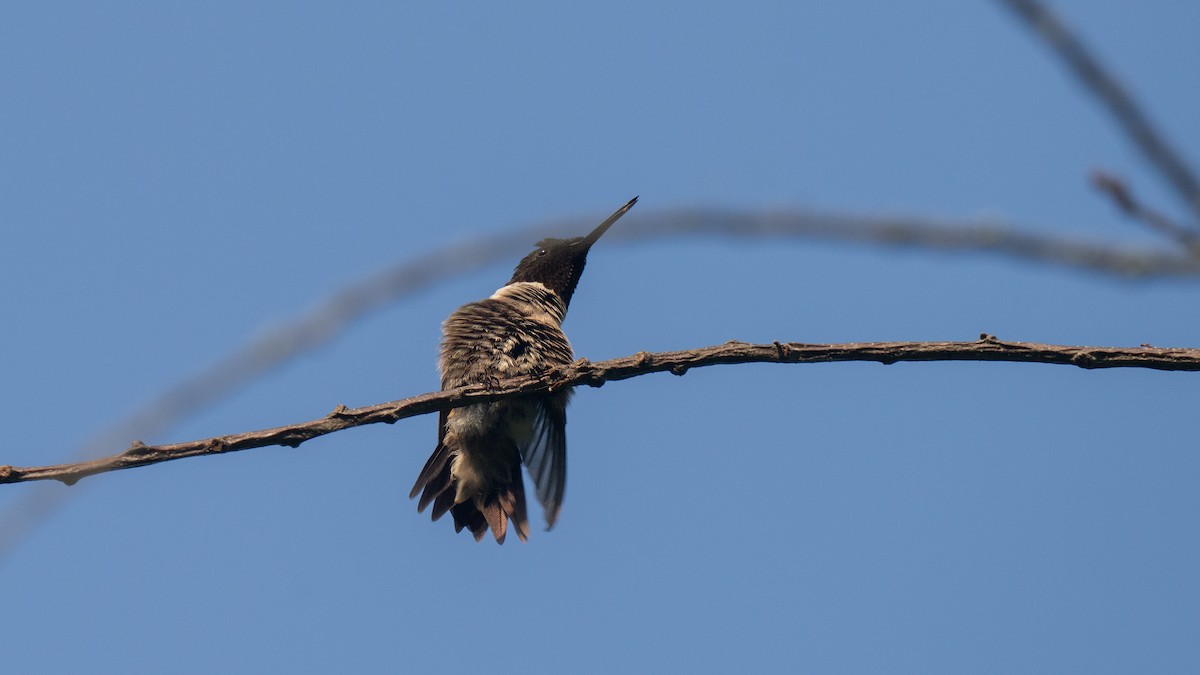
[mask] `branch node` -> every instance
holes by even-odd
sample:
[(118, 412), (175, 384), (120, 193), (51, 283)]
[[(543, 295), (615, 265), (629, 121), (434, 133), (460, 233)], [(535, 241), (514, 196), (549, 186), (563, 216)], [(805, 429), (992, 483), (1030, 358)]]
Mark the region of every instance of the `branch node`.
[(997, 337), (991, 334), (985, 332), (980, 334), (979, 341), (987, 343), (998, 343), (999, 341)]
[(128, 456), (143, 456), (150, 454), (149, 449), (150, 449), (142, 440), (134, 440), (122, 454)]
[(635, 364), (639, 367), (643, 367), (649, 364), (652, 360), (652, 355), (648, 352), (644, 351), (640, 351), (635, 354)]
[(683, 376), (689, 369), (688, 365), (680, 364), (671, 367), (670, 372), (677, 376)]
[(787, 360), (791, 354), (791, 350), (790, 346), (779, 341), (776, 340), (772, 343), (775, 348), (779, 359), (782, 360)]
[(1082, 368), (1089, 369), (1094, 367), (1097, 360), (1095, 356), (1091, 352), (1085, 351), (1079, 351), (1072, 355), (1071, 360), (1072, 364)]
[(0, 481), (7, 480), (11, 478), (15, 472), (14, 468), (10, 465), (0, 465)]
[(206, 453), (220, 454), (228, 450), (228, 444), (223, 437), (215, 437), (208, 440), (205, 444), (203, 451)]
[(346, 417), (346, 412), (350, 409), (344, 404), (338, 404), (331, 412), (326, 415), (326, 419), (338, 419)]
[[(580, 380), (579, 384), (597, 388), (602, 387), (607, 381), (604, 369), (596, 368), (587, 358), (580, 358), (571, 366), (578, 374), (584, 376), (584, 379)], [(560, 371), (553, 371), (556, 373), (562, 372)]]

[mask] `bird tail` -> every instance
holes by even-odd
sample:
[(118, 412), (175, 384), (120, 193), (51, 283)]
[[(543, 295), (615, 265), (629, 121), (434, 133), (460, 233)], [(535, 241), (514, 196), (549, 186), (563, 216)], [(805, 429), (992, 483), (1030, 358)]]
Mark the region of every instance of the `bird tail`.
[(418, 513), (433, 503), (432, 520), (437, 521), (449, 510), (453, 518), (456, 532), (468, 529), (479, 542), (490, 529), (498, 544), (503, 544), (506, 537), (508, 522), (511, 521), (519, 539), (523, 542), (527, 541), (529, 532), (520, 459), (510, 463), (510, 473), (506, 481), (493, 481), (483, 493), (455, 504), (457, 480), (453, 473), (453, 452), (443, 444), (439, 444), (423, 468), (410, 493), (410, 498), (415, 498), (419, 492)]

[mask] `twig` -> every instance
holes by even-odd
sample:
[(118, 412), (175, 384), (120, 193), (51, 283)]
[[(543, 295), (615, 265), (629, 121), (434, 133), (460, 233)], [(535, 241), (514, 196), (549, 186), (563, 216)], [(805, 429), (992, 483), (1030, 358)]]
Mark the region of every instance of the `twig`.
[(578, 385), (597, 386), (655, 372), (686, 373), (689, 369), (722, 364), (763, 363), (806, 363), (868, 361), (891, 364), (903, 361), (997, 361), (1072, 365), (1084, 368), (1145, 368), (1174, 371), (1200, 371), (1200, 349), (1087, 347), (1001, 341), (985, 334), (976, 342), (895, 342), (832, 344), (781, 343), (755, 344), (731, 341), (725, 344), (682, 351), (638, 354), (597, 363), (583, 360), (541, 376), (506, 379), (492, 389), (474, 385), (356, 409), (339, 406), (324, 418), (286, 426), (183, 443), (151, 446), (136, 441), (123, 453), (91, 461), (31, 468), (0, 466), (0, 484), (55, 479), (69, 485), (94, 474), (149, 465), (189, 457), (218, 454), (268, 446), (297, 447), (305, 441), (348, 428), (379, 423), (393, 423), (401, 419), (445, 409)]
[(1175, 240), (1189, 250), (1193, 256), (1200, 257), (1200, 233), (1188, 229), (1158, 211), (1147, 206), (1135, 197), (1132, 191), (1123, 180), (1112, 174), (1096, 170), (1092, 175), (1092, 183), (1111, 198), (1116, 206), (1129, 217), (1143, 223), (1157, 232)]
[(1195, 216), (1200, 219), (1200, 185), (1193, 171), (1182, 157), (1154, 126), (1138, 104), (1112, 73), (1108, 71), (1083, 43), (1051, 10), (1037, 0), (1000, 0), (1007, 5), (1053, 48), (1081, 82), (1109, 109), (1125, 132), (1139, 149), (1164, 177)]

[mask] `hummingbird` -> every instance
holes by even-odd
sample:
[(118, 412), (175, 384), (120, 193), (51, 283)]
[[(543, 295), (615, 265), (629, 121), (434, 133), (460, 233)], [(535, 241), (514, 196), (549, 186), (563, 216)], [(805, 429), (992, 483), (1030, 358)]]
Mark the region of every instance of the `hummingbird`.
[[(563, 502), (566, 474), (566, 408), (571, 395), (570, 389), (456, 408), (440, 413), (437, 445), (415, 482), (409, 498), (419, 495), (418, 513), (433, 503), (432, 518), (435, 522), (449, 510), (457, 533), (467, 528), (479, 542), (489, 529), (499, 545), (505, 541), (509, 521), (523, 543), (529, 532), (521, 464), (527, 467), (550, 530), (555, 524)], [(561, 327), (591, 247), (638, 200), (636, 196), (584, 237), (543, 239), (517, 265), (510, 281), (488, 298), (461, 306), (445, 320), (438, 364), (442, 390), (473, 384), (489, 385), (503, 378), (544, 373), (551, 367), (569, 365), (573, 360), (573, 350)]]

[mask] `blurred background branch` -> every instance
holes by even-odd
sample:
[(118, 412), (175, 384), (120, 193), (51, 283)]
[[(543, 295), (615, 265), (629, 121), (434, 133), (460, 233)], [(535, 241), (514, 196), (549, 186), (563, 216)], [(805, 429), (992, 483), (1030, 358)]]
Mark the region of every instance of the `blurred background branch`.
[(1070, 27), (1043, 3), (1038, 0), (1000, 0), (1006, 5), (1052, 48), (1080, 81), (1114, 117), (1119, 126), (1174, 190), (1195, 218), (1200, 218), (1200, 186), (1195, 173), (1177, 149), (1155, 126), (1128, 90), (1110, 70), (1106, 68)]
[[(634, 244), (664, 239), (694, 239), (704, 237), (753, 240), (827, 241), (874, 247), (897, 247), (962, 254), (988, 255), (1133, 281), (1167, 279), (1188, 282), (1200, 280), (1200, 260), (1180, 253), (1061, 238), (998, 224), (971, 222), (939, 222), (917, 217), (878, 217), (798, 211), (735, 211), (711, 209), (684, 209), (641, 214), (610, 234), (609, 241)], [(75, 459), (93, 458), (138, 438), (160, 438), (178, 424), (293, 361), (336, 340), (358, 320), (440, 283), (490, 266), (512, 262), (543, 236), (573, 232), (592, 219), (581, 216), (457, 244), (399, 263), (333, 293), (306, 312), (251, 341), (195, 375), (168, 388), (139, 410), (94, 436), (73, 455)], [(0, 561), (29, 532), (76, 492), (35, 489), (8, 509), (0, 523)]]
[[(1050, 236), (1002, 224), (977, 221), (943, 222), (921, 217), (895, 217), (821, 213), (801, 210), (739, 211), (712, 209), (682, 209), (650, 212), (611, 232), (607, 241), (636, 244), (665, 239), (693, 240), (705, 237), (721, 239), (823, 241), (873, 247), (899, 247), (951, 253), (999, 256), (1021, 261), (1135, 281), (1171, 279), (1190, 283), (1200, 279), (1200, 260), (1173, 252)], [(97, 448), (123, 444), (133, 437), (157, 437), (178, 423), (303, 355), (331, 343), (357, 322), (382, 309), (443, 282), (496, 265), (512, 263), (542, 237), (572, 233), (592, 220), (587, 216), (577, 216), (457, 244), (398, 263), (336, 291), (305, 312), (258, 337), (197, 374), (171, 386), (139, 410), (85, 444), (81, 455), (93, 455)]]

